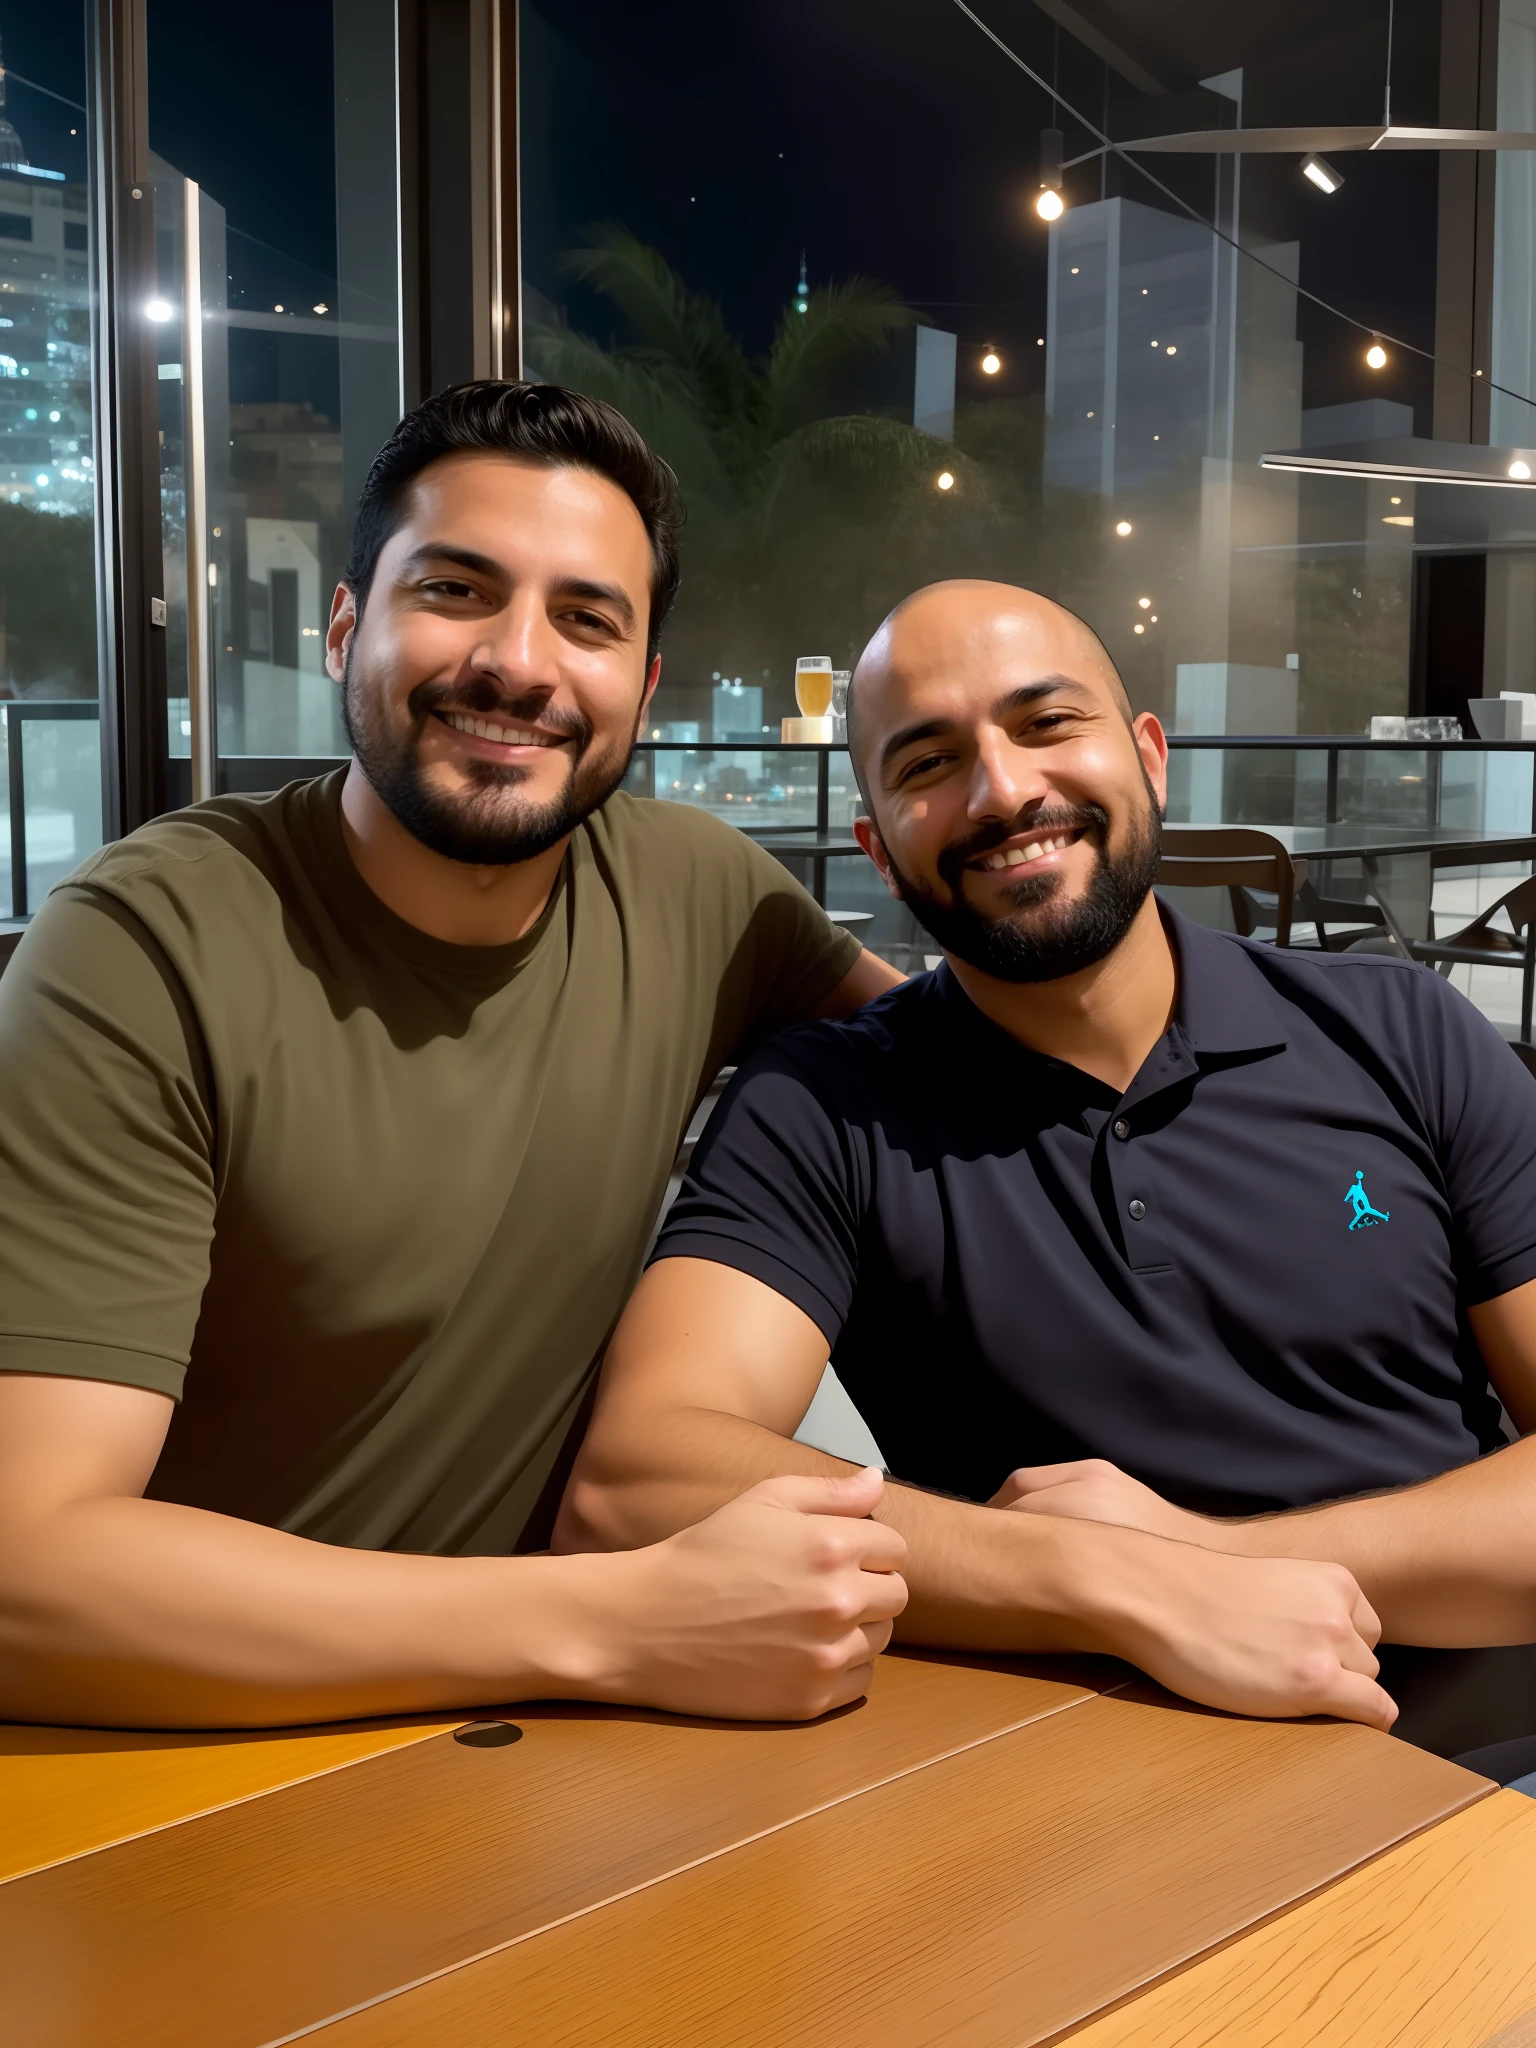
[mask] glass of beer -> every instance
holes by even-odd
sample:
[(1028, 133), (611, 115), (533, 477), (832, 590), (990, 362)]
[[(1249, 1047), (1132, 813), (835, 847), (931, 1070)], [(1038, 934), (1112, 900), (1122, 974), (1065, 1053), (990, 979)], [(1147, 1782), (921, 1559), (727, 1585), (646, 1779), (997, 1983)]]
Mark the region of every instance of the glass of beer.
[(830, 654), (797, 658), (795, 688), (797, 705), (802, 716), (808, 718), (825, 718), (831, 711), (833, 688), (833, 672)]

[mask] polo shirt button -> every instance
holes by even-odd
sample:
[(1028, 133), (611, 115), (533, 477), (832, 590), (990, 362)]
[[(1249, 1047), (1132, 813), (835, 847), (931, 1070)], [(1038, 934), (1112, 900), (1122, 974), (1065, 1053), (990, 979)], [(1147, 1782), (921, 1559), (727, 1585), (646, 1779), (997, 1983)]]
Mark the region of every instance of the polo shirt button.
[(1115, 1138), (1119, 1140), (1127, 1140), (1130, 1134), (1130, 1127), (1127, 1120), (1123, 1118), (1115, 1119), (1112, 1127)]
[(1146, 1205), (1139, 1197), (1130, 1201), (1128, 1205), (1128, 1212), (1132, 1220), (1142, 1220), (1146, 1213)]

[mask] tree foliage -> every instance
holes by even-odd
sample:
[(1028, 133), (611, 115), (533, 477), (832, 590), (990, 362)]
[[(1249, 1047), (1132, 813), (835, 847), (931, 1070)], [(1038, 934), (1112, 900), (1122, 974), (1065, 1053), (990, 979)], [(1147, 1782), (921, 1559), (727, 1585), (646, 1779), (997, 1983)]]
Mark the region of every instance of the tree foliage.
[[(1038, 536), (1039, 407), (1028, 401), (963, 408), (954, 443), (933, 438), (879, 400), (883, 358), (921, 318), (887, 286), (857, 275), (811, 291), (803, 315), (786, 306), (765, 357), (753, 361), (730, 332), (718, 304), (689, 287), (660, 255), (619, 224), (593, 229), (566, 260), (570, 274), (614, 308), (623, 337), (608, 347), (563, 323), (539, 325), (530, 335), (529, 354), (542, 375), (613, 402), (677, 472), (688, 508), (681, 601), (665, 640), (663, 716), (701, 716), (714, 671), (763, 685), (770, 715), (789, 707), (795, 654), (817, 650), (848, 666), (885, 611), (914, 587), (948, 573), (1021, 576), (1033, 564)], [(936, 478), (947, 470), (955, 484), (941, 493)]]

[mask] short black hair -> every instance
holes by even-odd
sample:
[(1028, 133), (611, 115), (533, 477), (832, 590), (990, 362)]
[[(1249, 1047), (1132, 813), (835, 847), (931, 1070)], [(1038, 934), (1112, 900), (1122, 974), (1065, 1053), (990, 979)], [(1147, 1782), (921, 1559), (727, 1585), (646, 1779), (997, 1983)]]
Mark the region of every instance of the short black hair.
[(459, 453), (487, 451), (553, 467), (566, 466), (590, 471), (613, 482), (631, 498), (647, 532), (652, 558), (646, 662), (656, 655), (662, 625), (675, 600), (680, 578), (678, 539), (685, 514), (675, 475), (624, 416), (606, 402), (554, 384), (481, 379), (448, 388), (406, 414), (372, 462), (359, 499), (344, 579), (362, 611), (382, 550), (403, 519), (408, 492), (419, 475), (438, 460)]

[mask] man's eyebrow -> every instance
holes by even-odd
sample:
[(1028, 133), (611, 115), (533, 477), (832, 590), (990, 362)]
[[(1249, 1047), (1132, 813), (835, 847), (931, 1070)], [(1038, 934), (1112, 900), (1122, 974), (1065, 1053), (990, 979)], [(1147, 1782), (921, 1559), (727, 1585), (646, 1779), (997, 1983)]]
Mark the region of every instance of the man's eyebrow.
[[(1025, 708), (1048, 697), (1065, 693), (1091, 700), (1093, 692), (1076, 678), (1055, 672), (1014, 689), (995, 701), (991, 711), (996, 717)], [(880, 751), (880, 765), (884, 769), (907, 747), (916, 743), (948, 734), (954, 730), (954, 720), (938, 718), (916, 723), (900, 729), (886, 740)]]
[(451, 543), (430, 541), (414, 549), (400, 564), (400, 574), (406, 575), (418, 572), (435, 564), (450, 563), (491, 579), (505, 581), (505, 569), (492, 558)]

